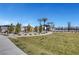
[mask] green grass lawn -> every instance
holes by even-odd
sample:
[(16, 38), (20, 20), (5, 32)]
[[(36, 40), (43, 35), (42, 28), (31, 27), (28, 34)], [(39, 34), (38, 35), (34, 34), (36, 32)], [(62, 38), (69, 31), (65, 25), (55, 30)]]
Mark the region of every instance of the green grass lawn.
[(79, 33), (54, 33), (51, 35), (43, 36), (29, 37), (19, 37), (16, 39), (14, 39), (10, 38), (12, 42), (26, 53), (28, 54), (35, 55), (74, 55), (72, 54), (77, 55), (79, 55)]

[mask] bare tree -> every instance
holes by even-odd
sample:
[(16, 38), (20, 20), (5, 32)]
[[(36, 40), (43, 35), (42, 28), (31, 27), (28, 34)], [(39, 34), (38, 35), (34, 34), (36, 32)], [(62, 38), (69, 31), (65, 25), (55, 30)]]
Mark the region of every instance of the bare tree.
[(52, 30), (54, 29), (55, 25), (53, 22), (48, 22), (48, 24)]

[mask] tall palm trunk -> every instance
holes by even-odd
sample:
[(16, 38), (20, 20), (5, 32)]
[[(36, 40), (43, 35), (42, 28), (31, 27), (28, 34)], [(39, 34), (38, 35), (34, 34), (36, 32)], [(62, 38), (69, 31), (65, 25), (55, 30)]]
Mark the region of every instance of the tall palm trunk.
[(44, 31), (46, 31), (45, 26), (47, 24), (45, 24), (48, 19), (46, 18), (42, 18), (42, 20), (44, 23), (43, 27), (44, 25)]

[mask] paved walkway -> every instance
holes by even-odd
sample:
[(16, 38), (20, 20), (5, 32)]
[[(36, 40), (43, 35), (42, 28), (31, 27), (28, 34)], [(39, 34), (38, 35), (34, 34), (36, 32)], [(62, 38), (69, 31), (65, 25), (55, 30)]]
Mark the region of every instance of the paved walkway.
[(0, 55), (24, 55), (26, 54), (22, 51), (11, 42), (7, 37), (0, 35)]

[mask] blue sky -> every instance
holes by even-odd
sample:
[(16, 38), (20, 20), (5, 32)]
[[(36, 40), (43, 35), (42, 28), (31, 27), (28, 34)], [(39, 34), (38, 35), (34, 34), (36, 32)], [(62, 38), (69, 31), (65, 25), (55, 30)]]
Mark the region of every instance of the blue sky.
[(5, 4), (0, 4), (0, 25), (14, 23), (12, 24), (16, 24), (18, 22), (24, 25), (30, 24), (34, 26), (39, 25), (39, 22), (37, 20), (40, 18), (44, 17), (48, 18), (48, 22), (54, 22), (56, 26), (67, 26), (67, 22), (72, 22), (70, 23), (74, 26), (79, 26), (79, 4), (72, 4), (62, 3), (64, 4), (58, 3), (60, 4), (56, 3), (58, 4), (54, 3), (50, 3), (52, 4), (48, 3), (50, 4), (44, 3), (41, 4), (41, 3), (34, 4), (36, 3), (22, 3), (16, 4), (18, 3), (14, 4), (13, 3), (7, 4), (9, 3)]

